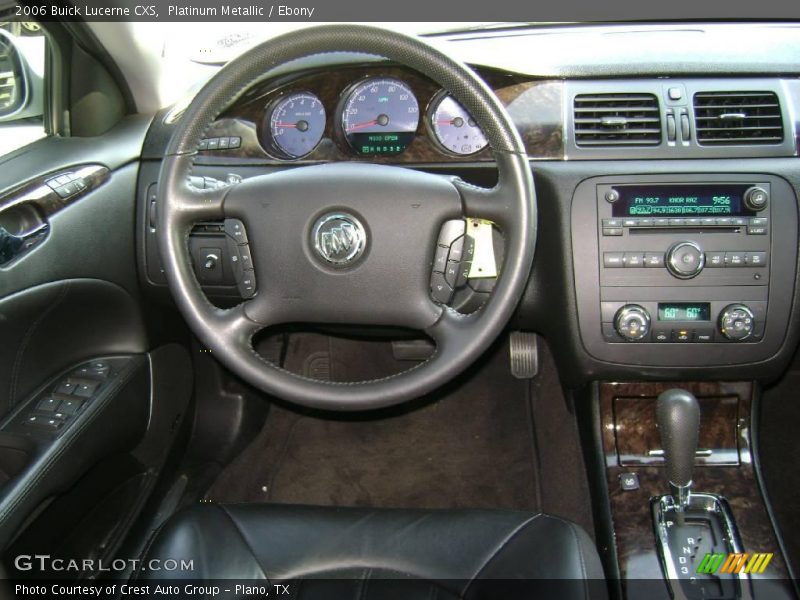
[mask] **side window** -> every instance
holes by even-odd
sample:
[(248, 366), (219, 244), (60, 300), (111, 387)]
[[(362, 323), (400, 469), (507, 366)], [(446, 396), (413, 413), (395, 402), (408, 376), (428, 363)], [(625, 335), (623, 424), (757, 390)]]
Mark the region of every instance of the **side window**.
[(45, 72), (46, 36), (37, 22), (0, 22), (0, 156), (26, 145), (46, 135), (43, 118), (45, 94), (44, 82)]

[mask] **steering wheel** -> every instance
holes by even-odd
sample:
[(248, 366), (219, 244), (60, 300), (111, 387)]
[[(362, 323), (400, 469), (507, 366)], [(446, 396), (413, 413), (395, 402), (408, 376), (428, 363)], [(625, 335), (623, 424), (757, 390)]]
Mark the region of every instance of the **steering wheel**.
[[(369, 26), (325, 25), (283, 35), (251, 49), (222, 68), (198, 94), (181, 119), (171, 139), (160, 174), (157, 224), (159, 245), (168, 284), (178, 307), (194, 332), (220, 362), (257, 388), (290, 402), (319, 409), (358, 410), (381, 408), (416, 398), (451, 380), (479, 357), (506, 326), (524, 291), (533, 261), (536, 230), (535, 194), (531, 171), (521, 138), (495, 93), (468, 67), (416, 38)], [(354, 52), (382, 56), (420, 72), (446, 89), (470, 112), (484, 132), (497, 164), (499, 181), (493, 189), (477, 187), (457, 179), (399, 167), (362, 163), (335, 163), (292, 168), (217, 189), (193, 188), (189, 179), (199, 141), (215, 118), (252, 85), (267, 78), (275, 67), (306, 56), (331, 52)], [(397, 375), (361, 382), (325, 382), (293, 374), (262, 358), (253, 348), (253, 335), (268, 326), (302, 322), (396, 326), (424, 331), (437, 346), (431, 359)], [(490, 297), (479, 311), (466, 315), (431, 299), (430, 281), (435, 247), (444, 221), (468, 217), (490, 220), (502, 230), (506, 246), (504, 264)], [(193, 223), (225, 219), (240, 219), (248, 236), (258, 293), (233, 308), (221, 309), (208, 302), (195, 277), (187, 245)], [(340, 229), (332, 235), (348, 237), (347, 262), (331, 263), (319, 246), (321, 229), (330, 234), (331, 224)]]

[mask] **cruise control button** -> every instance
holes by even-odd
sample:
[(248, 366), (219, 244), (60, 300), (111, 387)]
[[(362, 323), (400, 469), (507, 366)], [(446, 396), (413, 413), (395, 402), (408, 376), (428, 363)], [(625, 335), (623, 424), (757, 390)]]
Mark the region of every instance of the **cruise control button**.
[(624, 266), (623, 259), (623, 252), (607, 252), (603, 254), (603, 261), (604, 267), (609, 268), (621, 268)]
[(444, 272), (445, 277), (445, 281), (452, 287), (457, 287), (457, 279), (458, 279), (461, 267), (461, 262), (448, 261), (447, 265)]
[(238, 290), (243, 299), (250, 299), (255, 293), (255, 287), (256, 285), (253, 271), (245, 271), (241, 281), (237, 283)]
[(249, 242), (244, 225), (239, 219), (225, 219), (224, 224), (224, 232), (235, 240), (237, 244), (244, 244)]
[(649, 252), (644, 254), (644, 266), (648, 268), (656, 268), (664, 266), (664, 255), (661, 253), (657, 253)]
[(725, 266), (725, 252), (706, 252), (705, 255), (706, 258), (705, 263), (705, 267), (713, 267), (720, 268)]
[(745, 264), (749, 266), (757, 267), (766, 266), (766, 252), (747, 252), (745, 255)]

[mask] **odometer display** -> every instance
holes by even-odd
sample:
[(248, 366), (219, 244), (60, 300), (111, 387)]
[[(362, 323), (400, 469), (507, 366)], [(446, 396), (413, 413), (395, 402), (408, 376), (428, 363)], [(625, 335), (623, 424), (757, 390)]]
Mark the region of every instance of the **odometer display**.
[(269, 114), (269, 137), (268, 144), (271, 150), (283, 158), (295, 159), (305, 156), (316, 148), (323, 136), (326, 123), (325, 109), (318, 97), (309, 92), (297, 92), (279, 99), (273, 106)]
[(396, 79), (386, 78), (372, 78), (355, 85), (345, 99), (342, 111), (342, 127), (347, 143), (360, 155), (389, 155), (402, 153), (413, 140), (419, 121), (419, 107), (416, 97), (406, 84)]

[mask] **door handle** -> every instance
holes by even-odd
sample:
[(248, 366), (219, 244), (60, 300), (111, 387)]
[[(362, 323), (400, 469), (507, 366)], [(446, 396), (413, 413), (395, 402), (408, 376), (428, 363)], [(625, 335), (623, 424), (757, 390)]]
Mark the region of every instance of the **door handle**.
[(25, 232), (18, 234), (12, 234), (4, 227), (0, 225), (0, 266), (9, 262), (19, 255), (30, 249), (41, 241), (47, 234), (49, 230), (49, 224), (45, 222)]

